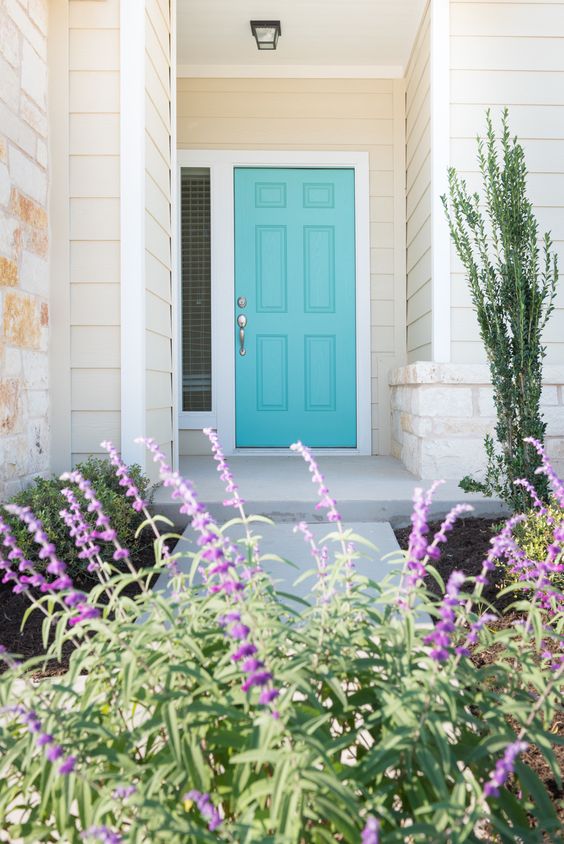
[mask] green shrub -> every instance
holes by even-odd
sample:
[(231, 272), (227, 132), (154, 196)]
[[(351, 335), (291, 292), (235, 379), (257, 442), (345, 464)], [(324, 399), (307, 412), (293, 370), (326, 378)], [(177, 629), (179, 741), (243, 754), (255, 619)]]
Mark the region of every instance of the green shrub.
[[(45, 479), (37, 476), (28, 488), (19, 493), (12, 499), (12, 503), (29, 507), (42, 523), (46, 531), (56, 546), (59, 555), (67, 565), (69, 574), (79, 585), (86, 586), (96, 580), (96, 574), (87, 572), (85, 564), (79, 557), (79, 553), (60, 515), (60, 511), (66, 504), (60, 490), (69, 485), (55, 477)], [(144, 517), (132, 509), (130, 500), (126, 497), (113, 468), (108, 460), (91, 457), (76, 467), (93, 486), (105, 511), (118, 535), (121, 544), (128, 548), (134, 558), (141, 558), (146, 555), (152, 540), (144, 533), (136, 538), (136, 532)], [(46, 564), (38, 556), (39, 548), (20, 520), (14, 516), (6, 515), (18, 544), (26, 557), (34, 563), (37, 571), (42, 572)], [(141, 495), (146, 498), (150, 493), (150, 482), (139, 466), (130, 466), (130, 473), (139, 488)], [(94, 525), (94, 520), (87, 512), (86, 502), (79, 491), (75, 490), (89, 524)]]
[[(306, 455), (329, 519), (326, 556), (303, 525), (299, 526), (312, 553), (311, 594), (299, 614), (260, 569), (260, 541), (252, 529), (265, 520), (241, 515), (222, 529), (209, 518), (190, 485), (162, 464), (161, 476), (189, 518), (200, 542), (161, 560), (158, 541), (156, 571), (170, 574), (170, 588), (127, 598), (121, 589), (137, 575), (117, 573), (110, 560), (85, 604), (76, 605), (54, 591), (41, 603), (57, 633), (46, 659), (57, 657), (67, 639), (76, 644), (66, 675), (33, 684), (29, 677), (44, 658), (21, 664), (5, 653), (8, 670), (0, 678), (0, 814), (8, 841), (36, 842), (170, 844), (223, 841), (233, 844), (352, 844), (381, 840), (383, 844), (458, 844), (481, 841), (530, 843), (557, 840), (561, 826), (545, 787), (527, 763), (526, 743), (538, 746), (558, 785), (561, 779), (551, 731), (558, 708), (563, 663), (556, 658), (563, 616), (546, 621), (535, 597), (521, 603), (524, 624), (504, 626), (479, 613), (481, 588), (502, 549), (510, 546), (511, 522), (503, 528), (478, 579), (454, 571), (441, 599), (424, 586), (452, 523), (465, 508), (455, 509), (433, 540), (427, 532), (430, 495), (417, 494), (410, 545), (400, 583), (394, 572), (377, 584), (354, 573), (358, 549), (372, 555), (371, 545), (344, 528), (310, 455)], [(237, 509), (241, 502), (223, 461), (221, 465)], [(420, 623), (426, 611), (437, 621), (434, 626)], [(244, 536), (236, 545), (229, 541), (226, 531)], [(480, 651), (495, 652), (495, 660), (482, 659)], [(193, 575), (204, 569), (203, 583)]]
[(542, 443), (546, 428), (540, 408), (543, 363), (546, 353), (543, 331), (553, 310), (558, 276), (557, 258), (549, 233), (541, 237), (532, 204), (527, 195), (527, 171), (523, 147), (510, 135), (507, 109), (503, 116), (499, 144), (488, 110), (486, 140), (478, 139), (478, 160), (484, 193), (470, 193), (466, 183), (453, 168), (449, 168), (449, 197), (442, 197), (457, 255), (464, 266), (481, 336), (489, 362), (497, 420), (495, 429), (496, 443), (490, 435), (484, 439), (487, 467), (484, 479), (464, 478), (460, 485), (465, 491), (479, 491), (490, 496), (498, 496), (517, 511), (529, 505), (527, 493), (513, 482), (524, 477), (536, 487), (540, 497), (547, 501), (549, 488), (546, 476), (534, 474), (540, 460), (526, 438), (531, 436)]

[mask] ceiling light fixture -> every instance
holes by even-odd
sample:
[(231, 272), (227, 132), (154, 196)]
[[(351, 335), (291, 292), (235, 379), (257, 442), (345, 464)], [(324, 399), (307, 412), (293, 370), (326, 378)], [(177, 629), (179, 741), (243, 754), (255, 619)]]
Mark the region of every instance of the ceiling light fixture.
[(277, 47), (278, 39), (281, 34), (281, 26), (280, 21), (259, 21), (255, 20), (250, 22), (252, 33), (256, 40), (257, 46), (259, 50), (275, 50)]

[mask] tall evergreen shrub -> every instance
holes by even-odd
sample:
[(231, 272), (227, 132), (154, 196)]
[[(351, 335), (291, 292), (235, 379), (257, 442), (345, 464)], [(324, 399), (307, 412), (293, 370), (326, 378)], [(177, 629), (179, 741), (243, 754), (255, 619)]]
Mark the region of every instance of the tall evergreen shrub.
[(527, 194), (527, 171), (523, 147), (510, 135), (508, 113), (506, 108), (503, 113), (501, 140), (496, 139), (491, 114), (487, 112), (487, 133), (485, 139), (478, 139), (478, 160), (483, 186), (483, 196), (471, 192), (453, 167), (449, 169), (449, 196), (442, 199), (456, 251), (465, 268), (490, 368), (497, 419), (495, 433), (497, 444), (491, 436), (486, 437), (487, 468), (483, 480), (465, 477), (460, 484), (463, 489), (498, 496), (515, 509), (524, 509), (531, 503), (528, 494), (513, 481), (524, 477), (534, 484), (540, 497), (545, 500), (549, 496), (546, 476), (534, 474), (540, 460), (533, 448), (523, 441), (527, 436), (544, 441), (546, 427), (540, 409), (543, 360), (547, 352), (541, 335), (553, 309), (558, 274), (557, 257), (553, 251), (550, 232), (539, 238), (539, 227)]

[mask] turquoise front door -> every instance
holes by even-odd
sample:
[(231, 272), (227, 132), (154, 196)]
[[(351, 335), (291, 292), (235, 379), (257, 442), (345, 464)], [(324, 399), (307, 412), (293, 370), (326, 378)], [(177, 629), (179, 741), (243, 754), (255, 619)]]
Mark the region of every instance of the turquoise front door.
[(308, 446), (330, 448), (355, 448), (357, 443), (356, 384), (355, 210), (354, 169), (236, 168), (234, 180), (235, 202), (236, 446), (245, 448), (286, 447), (298, 439)]

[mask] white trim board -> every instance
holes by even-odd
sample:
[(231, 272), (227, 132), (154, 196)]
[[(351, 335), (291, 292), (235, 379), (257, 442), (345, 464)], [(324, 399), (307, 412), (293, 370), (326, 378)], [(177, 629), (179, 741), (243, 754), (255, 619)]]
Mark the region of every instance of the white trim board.
[[(189, 430), (209, 425), (217, 428), (226, 454), (273, 454), (284, 450), (235, 449), (235, 393), (234, 220), (233, 172), (236, 167), (287, 167), (352, 168), (355, 172), (355, 220), (357, 293), (356, 303), (357, 375), (357, 449), (334, 449), (330, 453), (371, 454), (371, 356), (370, 333), (370, 241), (369, 218), (369, 157), (367, 152), (239, 150), (179, 150), (177, 154), (178, 180), (182, 167), (205, 167), (210, 169), (211, 212), (212, 340), (212, 404), (214, 411), (209, 414), (194, 414), (180, 413), (180, 429)], [(183, 376), (180, 355), (177, 359), (179, 384)]]
[(437, 362), (449, 362), (451, 357), (451, 301), (450, 234), (440, 196), (448, 193), (448, 170), (450, 155), (450, 15), (449, 0), (431, 0), (430, 11), (430, 125), (431, 177), (432, 317), (432, 361)]
[(403, 78), (405, 68), (400, 65), (370, 65), (366, 66), (330, 65), (269, 65), (264, 64), (256, 65), (231, 65), (177, 65), (177, 77), (182, 78), (327, 78), (334, 79), (355, 78), (388, 79)]
[(145, 17), (145, 5), (137, 0), (122, 0), (120, 6), (120, 88), (121, 104), (120, 127), (120, 210), (121, 238), (120, 262), (121, 328), (121, 452), (126, 463), (137, 463), (145, 467), (146, 455), (144, 447), (134, 442), (135, 437), (146, 436), (146, 411), (145, 264)]

